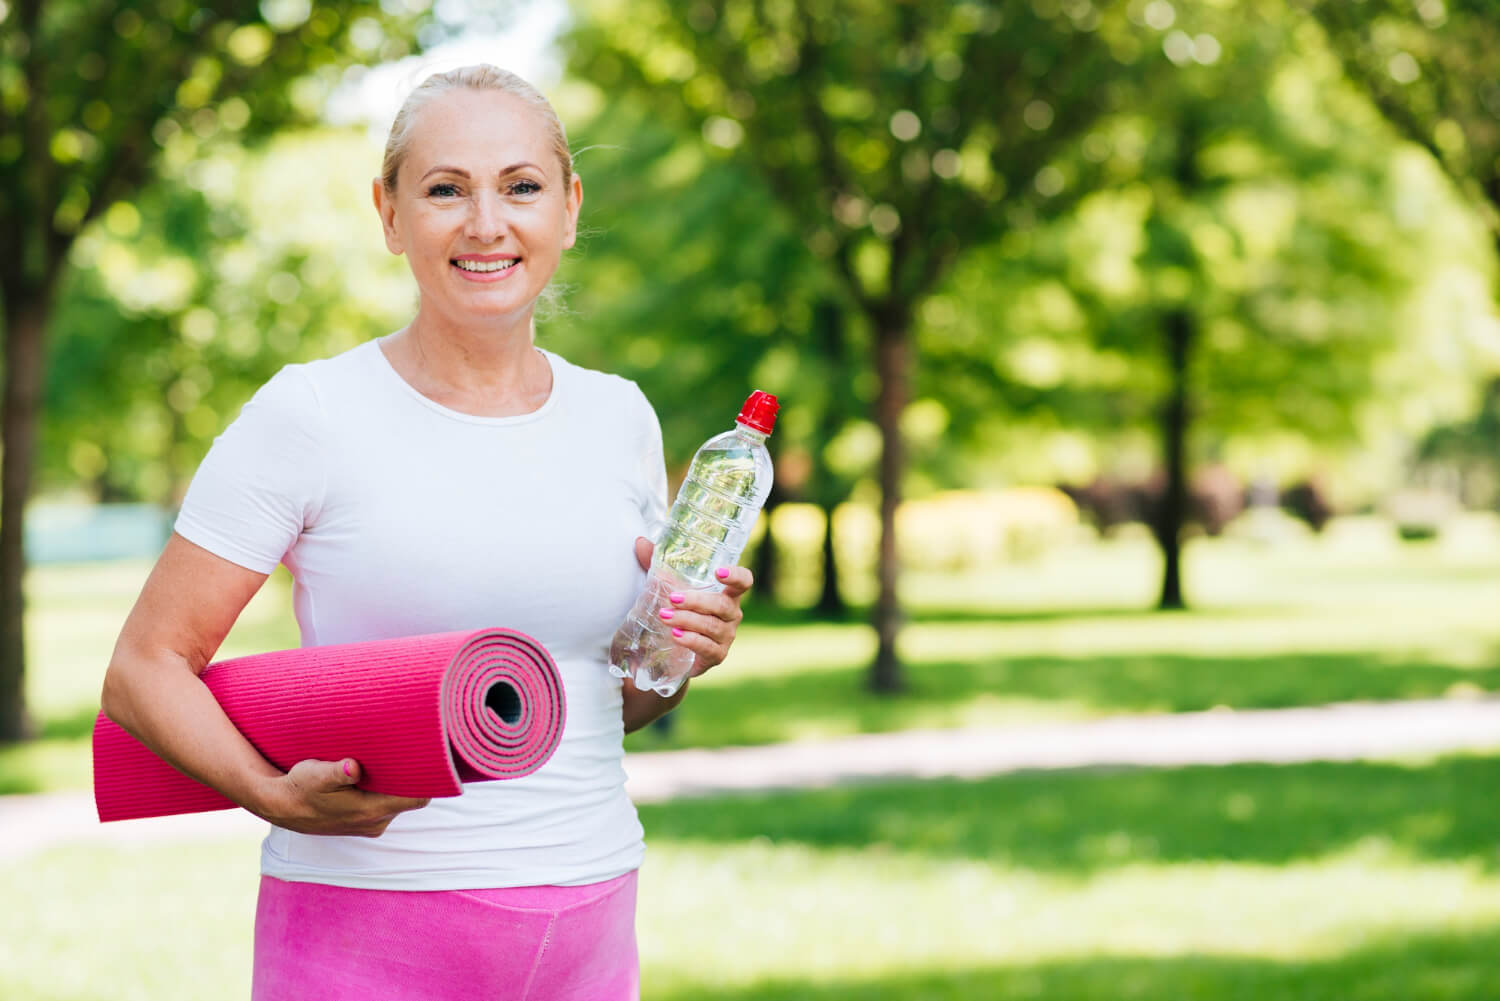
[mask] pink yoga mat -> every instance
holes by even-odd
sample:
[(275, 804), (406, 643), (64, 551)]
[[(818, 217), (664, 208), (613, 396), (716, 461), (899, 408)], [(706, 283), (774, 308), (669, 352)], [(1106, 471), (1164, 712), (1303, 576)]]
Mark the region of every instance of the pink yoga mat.
[[(210, 664), (200, 676), (233, 723), (268, 760), (284, 770), (301, 760), (356, 758), (363, 770), (360, 789), (414, 798), (459, 795), (462, 781), (515, 778), (534, 772), (550, 758), (561, 736), (565, 719), (564, 689), (554, 661), (540, 643), (520, 632), (496, 629), (307, 648), (238, 658)], [(101, 713), (93, 734), (95, 800), (101, 822), (232, 808), (237, 804), (173, 768)]]

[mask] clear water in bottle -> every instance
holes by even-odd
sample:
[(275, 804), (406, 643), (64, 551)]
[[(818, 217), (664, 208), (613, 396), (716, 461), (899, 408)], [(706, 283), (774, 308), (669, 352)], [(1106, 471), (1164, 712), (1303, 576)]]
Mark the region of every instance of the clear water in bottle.
[(689, 590), (723, 590), (714, 572), (738, 561), (772, 485), (773, 469), (765, 441), (773, 429), (778, 405), (776, 397), (758, 391), (751, 394), (732, 429), (710, 439), (698, 450), (670, 511), (655, 550), (645, 586), (610, 645), (610, 671), (617, 677), (630, 678), (639, 690), (653, 690), (664, 696), (674, 694), (686, 679), (695, 653), (673, 641), (672, 624), (659, 618), (659, 610), (672, 607), (668, 595)]

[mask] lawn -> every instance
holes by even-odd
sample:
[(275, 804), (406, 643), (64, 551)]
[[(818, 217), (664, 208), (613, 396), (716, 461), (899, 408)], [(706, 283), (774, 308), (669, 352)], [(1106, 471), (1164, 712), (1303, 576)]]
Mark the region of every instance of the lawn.
[(1185, 572), (1192, 610), (1174, 613), (1150, 612), (1160, 563), (1153, 545), (1139, 538), (1060, 549), (1037, 561), (963, 574), (909, 574), (905, 594), (910, 621), (901, 639), (911, 690), (899, 700), (873, 695), (864, 688), (864, 671), (876, 643), (867, 625), (808, 622), (794, 613), (751, 610), (732, 659), (697, 687), (678, 713), (668, 742), (652, 731), (631, 737), (628, 747), (724, 746), (911, 728), (974, 725), (1014, 726), (1119, 713), (1304, 706), (1351, 700), (1462, 696), (1500, 690), (1500, 545), (1491, 532), (1469, 530), (1429, 544), (1398, 543), (1386, 525), (1351, 519), (1326, 537), (1270, 547), (1238, 539), (1198, 540), (1187, 546)]
[[(1085, 771), (1007, 776), (983, 781), (904, 783), (666, 803), (641, 809), (651, 848), (643, 871), (639, 927), (647, 999), (673, 1001), (872, 998), (893, 1001), (1035, 998), (1091, 1001), (1186, 999), (1381, 1001), (1480, 1001), (1500, 994), (1500, 822), (1485, 791), (1500, 785), (1500, 756), (1454, 756), (1425, 761)], [(61, 848), (0, 868), (0, 899), (25, 903), (0, 910), (0, 996), (12, 1001), (235, 999), (246, 995), (256, 856), (252, 839), (208, 844)]]
[[(976, 1001), (980, 999), (1278, 1001), (1479, 1001), (1500, 996), (1500, 821), (1488, 792), (1500, 786), (1500, 754), (1405, 761), (1020, 773), (979, 781), (905, 782), (673, 802), (642, 807), (649, 844), (638, 920), (647, 998), (653, 1001)], [(874, 698), (859, 683), (874, 641), (863, 624), (811, 622), (798, 613), (754, 607), (732, 660), (696, 686), (671, 732), (635, 735), (634, 746), (720, 745), (967, 722), (1014, 725), (1123, 712), (1311, 704), (1342, 699), (1464, 696), (1500, 688), (1500, 549), (1489, 536), (1402, 545), (1369, 524), (1274, 548), (1231, 539), (1195, 542), (1187, 552), (1192, 612), (1148, 613), (1157, 557), (1138, 538), (1074, 547), (1029, 563), (970, 573), (908, 576), (909, 625), (903, 641), (913, 692), (899, 701)], [(245, 998), (257, 856), (254, 839), (188, 844), (64, 845), (0, 868), (0, 920), (0, 998), (11, 1001)], [(0, 757), (0, 782), (12, 789), (56, 788), (87, 782), (86, 740), (102, 666), (144, 566), (43, 569), (32, 576), (33, 700), (50, 738)], [(226, 653), (275, 648), (296, 642), (279, 578), (237, 625)]]
[[(1138, 536), (1057, 548), (1034, 560), (962, 573), (911, 573), (904, 588), (911, 619), (902, 641), (912, 691), (898, 700), (867, 693), (862, 672), (874, 649), (873, 632), (861, 622), (817, 623), (798, 612), (753, 605), (731, 659), (696, 685), (666, 736), (655, 729), (630, 737), (630, 748), (750, 744), (920, 727), (1019, 725), (1130, 712), (1311, 705), (1343, 700), (1457, 696), (1500, 690), (1500, 541), (1488, 522), (1476, 521), (1433, 542), (1402, 544), (1383, 523), (1350, 519), (1325, 536), (1269, 546), (1242, 539), (1194, 540), (1185, 550), (1190, 612), (1162, 614), (1149, 611), (1160, 561), (1152, 545)], [(36, 569), (29, 580), (30, 699), (46, 738), (29, 746), (0, 751), (0, 793), (87, 786), (87, 738), (97, 706), (98, 687), (113, 641), (148, 568), (138, 563)], [(296, 645), (285, 573), (278, 573), (244, 614), (225, 644), (225, 656)]]

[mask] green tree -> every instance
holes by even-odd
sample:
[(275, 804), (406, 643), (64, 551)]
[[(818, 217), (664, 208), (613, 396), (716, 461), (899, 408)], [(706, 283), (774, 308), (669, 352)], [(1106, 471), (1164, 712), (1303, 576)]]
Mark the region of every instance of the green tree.
[(1500, 9), (1493, 0), (1366, 0), (1358, 4), (1329, 0), (1302, 0), (1324, 29), (1345, 70), (1403, 136), (1427, 150), (1454, 180), (1493, 230), (1496, 246), (1500, 248), (1500, 77), (1495, 70), (1496, 52), (1500, 52)]
[(1419, 470), (1424, 468), (1442, 471), (1455, 480), (1459, 500), (1467, 506), (1500, 509), (1500, 390), (1500, 389), (1500, 376), (1486, 383), (1478, 412), (1469, 419), (1436, 427), (1423, 438), (1414, 457)]
[[(628, 95), (593, 95), (586, 105), (576, 90), (561, 97), (562, 111), (581, 123), (570, 128), (586, 187), (585, 239), (563, 271), (564, 307), (543, 324), (543, 334), (575, 358), (635, 378), (661, 409), (669, 467), (681, 470), (715, 424), (705, 401), (730, 408), (751, 388), (765, 389), (790, 402), (770, 440), (777, 465), (777, 486), (771, 499), (811, 500), (828, 511), (847, 498), (853, 481), (814, 459), (858, 408), (847, 390), (851, 369), (865, 360), (843, 348), (842, 312), (835, 303), (839, 291), (760, 178), (724, 151), (657, 120)], [(758, 590), (764, 599), (774, 596), (774, 545), (761, 544), (754, 556)], [(825, 552), (825, 583), (821, 612), (842, 615), (835, 561)], [(575, 265), (581, 272), (575, 288), (569, 278)]]
[[(1159, 606), (1182, 607), (1181, 545), (1194, 463), (1254, 451), (1254, 442), (1293, 437), (1325, 452), (1360, 441), (1377, 409), (1396, 411), (1450, 389), (1466, 396), (1445, 358), (1472, 360), (1483, 323), (1427, 309), (1433, 299), (1473, 306), (1472, 298), (1443, 286), (1456, 263), (1476, 274), (1473, 234), (1436, 175), (1408, 157), (1359, 94), (1345, 87), (1319, 38), (1277, 4), (1240, 4), (1227, 16), (1207, 8), (1142, 10), (1142, 31), (1155, 30), (1176, 78), (1092, 131), (1081, 147), (1112, 180), (1059, 225), (1011, 235), (934, 299), (926, 331), (931, 371), (960, 387), (977, 383), (1011, 405), (1005, 419), (1041, 411), (1054, 422), (1088, 429), (1116, 453), (1129, 435), (1153, 434), (1161, 478), (1149, 516), (1165, 559)], [(974, 329), (983, 314), (1020, 333), (998, 351)], [(950, 395), (960, 420), (983, 391)], [(960, 307), (982, 302), (978, 314)]]
[(129, 201), (118, 202), (76, 242), (53, 319), (38, 472), (40, 490), (81, 484), (100, 499), (145, 500), (173, 507), (209, 445), (247, 397), (285, 363), (331, 355), (403, 322), (414, 295), (404, 262), (385, 251), (363, 179), (378, 173), (379, 148), (361, 133), (326, 129), (288, 130), (250, 151), (234, 142), (215, 143), (180, 168), (160, 165), (157, 179)]
[(874, 379), (873, 417), (881, 433), (879, 594), (873, 615), (879, 643), (869, 682), (876, 691), (896, 691), (904, 685), (895, 646), (901, 619), (897, 590), (895, 519), (906, 461), (900, 421), (910, 399), (916, 312), (964, 250), (1001, 237), (1014, 219), (1056, 213), (1084, 183), (1065, 169), (1072, 143), (1124, 95), (1118, 80), (1132, 64), (1155, 62), (1123, 19), (1107, 17), (1092, 5), (1008, 2), (927, 4), (842, 0), (788, 4), (701, 0), (684, 8), (663, 3), (587, 4), (571, 41), (573, 70), (607, 91), (629, 90), (664, 120), (701, 132), (708, 143), (726, 149), (763, 179), (838, 288), (838, 305), (863, 326)]
[(302, 0), (232, 0), (201, 6), (180, 0), (135, 4), (73, 0), (18, 0), (0, 9), (0, 288), (4, 322), (3, 465), (0, 469), (0, 741), (20, 739), (27, 731), (23, 689), (25, 654), (23, 639), (23, 510), (31, 491), (48, 331), (66, 261), (79, 233), (104, 210), (139, 191), (162, 157), (184, 156), (201, 136), (228, 129), (249, 140), (318, 111), (322, 98), (354, 51), (391, 58), (407, 51), (406, 35), (385, 30), (408, 25), (373, 3), (310, 4)]

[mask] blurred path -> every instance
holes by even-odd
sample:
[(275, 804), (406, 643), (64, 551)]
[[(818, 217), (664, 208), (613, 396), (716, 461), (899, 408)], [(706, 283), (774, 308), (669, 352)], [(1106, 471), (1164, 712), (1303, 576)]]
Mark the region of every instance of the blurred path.
[(1108, 766), (1167, 766), (1357, 760), (1483, 749), (1500, 750), (1500, 699), (1345, 704), (1281, 710), (1231, 710), (1153, 715), (1127, 715), (1070, 723), (982, 729), (922, 730), (866, 735), (819, 743), (796, 743), (716, 750), (683, 750), (631, 755), (627, 760), (630, 793), (637, 802), (750, 790), (820, 786), (859, 780), (950, 777), (975, 778), (1019, 771)]
[[(644, 752), (627, 754), (628, 789), (636, 802), (759, 790), (817, 787), (844, 782), (902, 778), (977, 777), (1020, 771), (1106, 766), (1169, 766), (1354, 760), (1500, 748), (1500, 698), (1344, 704), (1312, 708), (1117, 716), (1081, 722), (988, 729), (922, 730), (859, 736), (836, 740), (738, 748)], [(86, 841), (125, 843), (242, 836), (253, 837), (264, 831), (264, 823), (239, 810), (100, 825), (88, 792), (0, 797), (0, 864), (64, 843)]]

